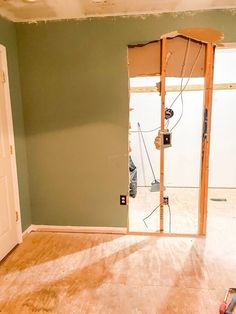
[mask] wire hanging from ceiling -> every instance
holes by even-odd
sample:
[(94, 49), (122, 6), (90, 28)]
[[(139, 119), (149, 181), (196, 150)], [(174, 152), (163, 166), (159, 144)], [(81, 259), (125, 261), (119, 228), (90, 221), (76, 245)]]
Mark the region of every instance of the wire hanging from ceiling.
[[(183, 87), (183, 82), (184, 76), (183, 78), (183, 73), (181, 73), (182, 77), (181, 78), (180, 92), (179, 93), (175, 98), (171, 104), (168, 108), (169, 109), (171, 109), (179, 97), (182, 97), (182, 95), (188, 85), (189, 82), (192, 77), (193, 72), (197, 63), (199, 59), (203, 44), (201, 43), (200, 47), (196, 56), (196, 58), (191, 69), (190, 74), (184, 86)], [(156, 131), (156, 130), (160, 129), (160, 126), (156, 127), (156, 128), (148, 130), (142, 130), (143, 133), (147, 133)], [(171, 130), (172, 130), (177, 126), (183, 115), (183, 111), (182, 109), (180, 119), (178, 119), (178, 123), (174, 125)], [(137, 130), (130, 130), (130, 133), (138, 133), (141, 131)], [(169, 119), (168, 119), (165, 125), (166, 128), (168, 128), (169, 124)], [(186, 50), (184, 64), (186, 64), (187, 51)], [(181, 101), (183, 107), (183, 97)], [(189, 47), (188, 45), (187, 47)], [(184, 65), (183, 66), (184, 68)], [(183, 68), (182, 69), (183, 71)]]
[[(183, 89), (183, 84), (184, 72), (181, 80), (181, 91), (179, 95), (181, 99), (181, 113), (179, 118), (172, 128), (171, 128), (170, 132), (172, 132), (174, 128), (178, 125), (182, 118), (184, 113), (184, 107), (183, 92), (187, 86), (191, 78), (195, 67), (199, 58), (200, 54), (203, 44), (201, 43), (199, 50), (194, 63), (190, 73), (190, 75)], [(172, 108), (174, 103), (175, 102), (173, 102), (170, 108)], [(186, 63), (186, 60), (185, 61)]]

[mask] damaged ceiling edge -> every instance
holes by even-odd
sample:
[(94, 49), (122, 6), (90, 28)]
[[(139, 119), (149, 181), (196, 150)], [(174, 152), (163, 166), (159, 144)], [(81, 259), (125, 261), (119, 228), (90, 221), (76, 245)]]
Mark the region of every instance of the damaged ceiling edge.
[(5, 13), (1, 11), (5, 11), (5, 12), (7, 11), (3, 8), (2, 10), (1, 8), (0, 16), (4, 19), (11, 22), (17, 22), (15, 18), (14, 17), (11, 12), (8, 12), (4, 14)]
[(158, 11), (144, 11), (126, 12), (128, 13), (122, 12), (102, 14), (94, 14), (82, 15), (78, 17), (54, 17), (25, 19), (19, 19), (14, 17), (11, 12), (0, 12), (0, 16), (5, 19), (12, 22), (17, 23), (34, 23), (41, 22), (64, 21), (77, 20), (96, 19), (108, 17), (113, 18), (128, 18), (130, 17), (144, 20), (151, 16), (159, 16), (163, 14), (167, 14), (167, 13), (171, 14), (175, 17), (178, 17), (180, 15), (189, 16), (193, 16), (200, 12), (213, 11), (217, 10), (230, 12), (236, 15), (236, 7), (229, 6), (231, 7), (221, 7), (209, 8), (194, 10), (188, 10), (184, 11), (182, 10), (170, 11), (166, 10)]

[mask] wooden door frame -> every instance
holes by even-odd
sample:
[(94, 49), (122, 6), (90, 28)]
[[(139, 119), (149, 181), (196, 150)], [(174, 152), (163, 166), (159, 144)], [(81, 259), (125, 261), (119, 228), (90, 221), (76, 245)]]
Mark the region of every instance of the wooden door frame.
[(221, 47), (215, 47), (209, 42), (206, 49), (206, 70), (205, 74), (204, 99), (203, 115), (202, 130), (201, 156), (200, 184), (199, 197), (199, 205), (198, 228), (198, 234), (202, 236), (206, 236), (207, 230), (207, 220), (208, 204), (209, 174), (210, 152), (211, 128), (212, 105), (213, 93), (214, 57), (215, 56), (214, 49), (236, 49), (236, 43), (228, 43)]
[(15, 207), (16, 215), (18, 215), (18, 221), (16, 221), (17, 240), (19, 244), (20, 243), (22, 242), (22, 233), (21, 214), (20, 207), (19, 192), (17, 172), (16, 158), (15, 149), (14, 133), (13, 124), (11, 104), (10, 94), (9, 81), (7, 61), (6, 47), (1, 44), (0, 45), (0, 52), (2, 56), (2, 67), (4, 74), (4, 89), (6, 104), (7, 125), (8, 125), (10, 146), (11, 152), (12, 152), (10, 156), (12, 181), (13, 183), (14, 203)]
[[(149, 232), (129, 231), (129, 206), (128, 209), (128, 234), (137, 235), (149, 235), (179, 237), (205, 237), (207, 230), (207, 219), (208, 197), (208, 188), (210, 153), (211, 117), (212, 111), (213, 85), (214, 53), (215, 49), (236, 49), (236, 43), (224, 43), (224, 45), (218, 47), (210, 43), (206, 43), (206, 56), (205, 60), (206, 64), (204, 91), (203, 117), (202, 122), (203, 127), (202, 130), (201, 154), (200, 167), (200, 174), (199, 199), (198, 210), (198, 230), (196, 234), (168, 233), (162, 231), (158, 232)], [(165, 74), (166, 68), (165, 59), (162, 55), (161, 72), (162, 81), (161, 88), (161, 115), (162, 128), (163, 126), (163, 109), (165, 105)], [(164, 182), (164, 152), (162, 148), (161, 152), (160, 171), (160, 204), (162, 203)], [(165, 57), (166, 45), (166, 39), (164, 36), (161, 41), (162, 43), (162, 53)], [(163, 208), (161, 208), (159, 217), (161, 226), (164, 226), (163, 217)], [(205, 121), (205, 114), (207, 114), (207, 121)], [(129, 87), (129, 93), (132, 91)], [(159, 91), (157, 87), (157, 91)]]
[(206, 66), (205, 74), (204, 99), (203, 115), (202, 122), (202, 133), (201, 154), (200, 179), (199, 202), (198, 229), (198, 234), (206, 236), (207, 224), (207, 218), (208, 196), (209, 167), (210, 146), (211, 132), (212, 101), (213, 97), (213, 89), (214, 55), (214, 51), (215, 47), (210, 43), (208, 43), (206, 49), (206, 58), (205, 62)]

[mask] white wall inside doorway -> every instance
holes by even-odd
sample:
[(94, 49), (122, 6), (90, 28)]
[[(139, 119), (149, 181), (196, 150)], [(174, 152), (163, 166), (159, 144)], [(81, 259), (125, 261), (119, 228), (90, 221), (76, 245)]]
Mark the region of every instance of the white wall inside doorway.
[[(203, 91), (187, 91), (183, 93), (184, 107), (183, 117), (173, 131), (172, 141), (173, 143), (172, 147), (165, 150), (165, 182), (166, 186), (190, 187), (199, 187), (201, 137), (203, 98)], [(210, 166), (209, 187), (236, 187), (236, 164), (234, 161), (236, 157), (236, 148), (234, 144), (234, 135), (236, 132), (236, 125), (235, 121), (236, 113), (236, 90), (226, 90), (222, 91), (214, 91), (213, 102)], [(157, 128), (160, 124), (160, 97), (158, 93), (132, 93), (130, 99), (130, 107), (134, 109), (130, 114), (131, 131), (137, 131), (137, 123), (140, 122), (142, 130), (151, 130)], [(214, 82), (219, 83), (236, 82), (236, 70), (233, 65), (236, 63), (236, 49), (216, 49), (215, 70)], [(136, 132), (132, 132), (130, 136), (132, 150), (131, 154), (132, 158), (138, 169), (138, 186), (144, 186), (149, 185), (153, 180), (152, 174), (144, 148), (140, 134)], [(154, 140), (159, 130), (152, 131), (154, 132), (143, 133), (157, 179), (159, 179), (159, 153), (154, 146)], [(147, 78), (131, 78), (130, 83), (131, 87), (138, 86), (153, 86), (160, 80), (159, 77), (151, 77)], [(173, 106), (174, 116), (170, 121), (169, 129), (172, 127), (181, 115), (181, 101), (180, 96)], [(178, 93), (167, 93), (166, 102), (166, 107), (170, 106), (174, 99)], [(181, 79), (173, 78), (167, 80), (167, 85), (180, 85)], [(204, 79), (191, 79), (188, 84), (202, 84)]]

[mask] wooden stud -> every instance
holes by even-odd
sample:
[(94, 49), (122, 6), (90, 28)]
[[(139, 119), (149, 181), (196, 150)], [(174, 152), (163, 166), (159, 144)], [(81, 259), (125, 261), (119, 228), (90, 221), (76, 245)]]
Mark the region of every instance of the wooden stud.
[[(131, 87), (130, 89), (130, 93), (154, 93), (158, 92), (156, 86), (138, 86), (136, 87)], [(236, 89), (236, 83), (217, 83), (219, 84), (214, 84), (213, 87), (214, 90), (232, 90)], [(204, 85), (187, 85), (184, 90), (185, 91), (200, 91), (204, 90)], [(181, 87), (178, 85), (174, 85), (170, 86), (166, 86), (166, 92), (180, 92)]]
[(168, 237), (185, 238), (201, 238), (202, 236), (197, 234), (187, 233), (181, 233), (163, 232), (151, 232), (147, 231), (143, 232), (139, 231), (131, 231), (127, 232), (127, 235), (131, 235), (146, 236), (153, 236)]
[(214, 49), (213, 44), (208, 43), (206, 49), (206, 65), (205, 78), (204, 101), (203, 119), (202, 140), (201, 162), (200, 179), (199, 204), (199, 216), (198, 235), (206, 235), (207, 217), (208, 190), (209, 163), (210, 142), (211, 120), (212, 105), (213, 87), (213, 83)]
[[(166, 67), (167, 47), (167, 41), (166, 37), (163, 37), (161, 41), (161, 84), (160, 88), (161, 98), (161, 126), (160, 130), (163, 131), (165, 127), (165, 104), (166, 84)], [(161, 147), (160, 152), (160, 232), (164, 232), (164, 207), (163, 203), (164, 191), (164, 149), (165, 148)]]

